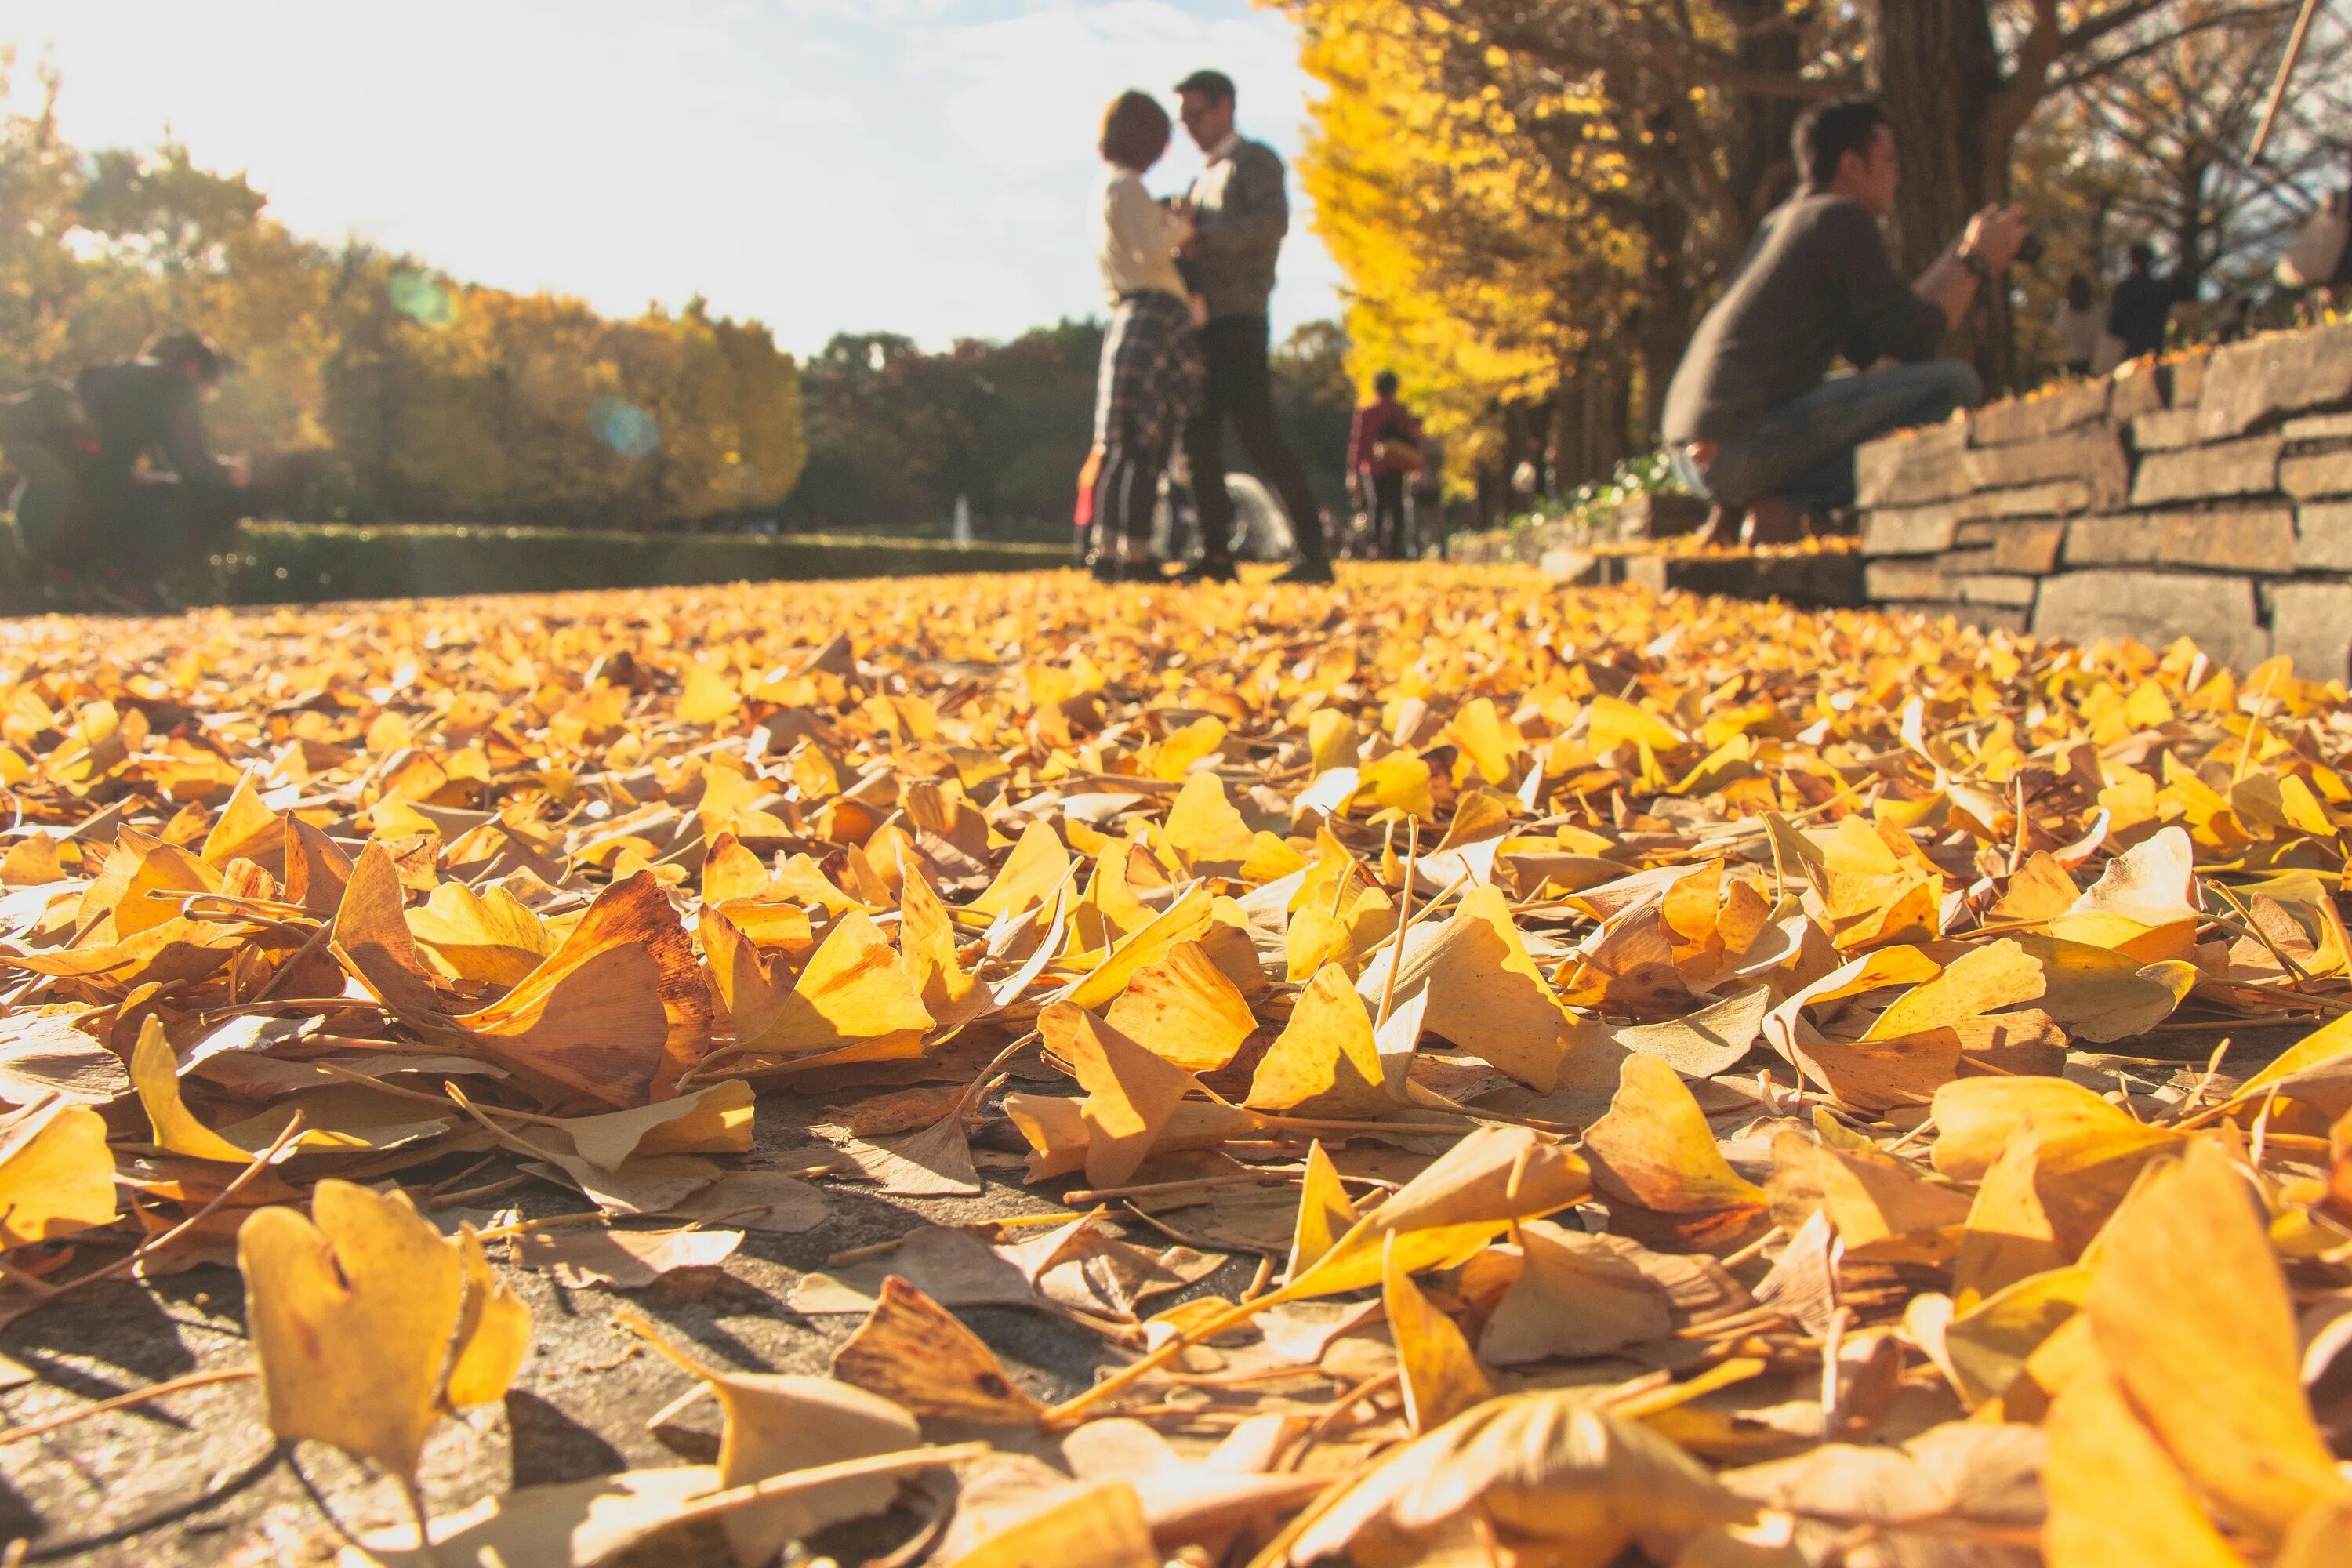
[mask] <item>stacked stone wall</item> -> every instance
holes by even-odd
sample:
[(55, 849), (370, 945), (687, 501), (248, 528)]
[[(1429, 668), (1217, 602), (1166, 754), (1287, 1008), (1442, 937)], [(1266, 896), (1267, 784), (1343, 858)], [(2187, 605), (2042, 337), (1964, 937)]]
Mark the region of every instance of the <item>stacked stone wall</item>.
[(1943, 426), (1901, 434), (1864, 447), (1858, 458), (1864, 593), (1871, 602), (2078, 641), (2126, 637), (2158, 647), (2185, 634), (2214, 658), (2243, 668), (2273, 653), (2288, 654), (2307, 679), (2346, 678), (2352, 651), (2352, 322), (2243, 342), (1992, 405)]

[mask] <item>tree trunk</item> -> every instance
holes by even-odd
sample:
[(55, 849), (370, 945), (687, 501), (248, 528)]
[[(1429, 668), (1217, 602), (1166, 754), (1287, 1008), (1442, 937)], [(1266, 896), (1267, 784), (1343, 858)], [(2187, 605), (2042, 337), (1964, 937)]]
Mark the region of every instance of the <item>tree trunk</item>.
[[(1727, 266), (1743, 253), (1759, 220), (1790, 191), (1796, 180), (1790, 137), (1804, 100), (1792, 96), (1735, 92), (1727, 95), (1730, 116), (1729, 133), (1726, 139), (1727, 184), (1744, 217), (1745, 227), (1738, 236), (1726, 236)], [(1799, 76), (1804, 64), (1798, 28), (1789, 21), (1785, 0), (1723, 0), (1721, 8), (1736, 30), (1734, 51), (1740, 66), (1748, 71)]]
[[(1980, 206), (2009, 195), (2010, 152), (2021, 117), (1995, 113), (2005, 85), (1987, 0), (1877, 0), (1874, 12), (1875, 87), (1892, 122), (1902, 170), (1894, 216), (1895, 250), (1903, 270), (1915, 276), (1930, 265)], [(1990, 387), (2010, 385), (2014, 371), (2007, 300), (1996, 289), (1984, 309), (1964, 322), (1952, 348), (1976, 363)]]

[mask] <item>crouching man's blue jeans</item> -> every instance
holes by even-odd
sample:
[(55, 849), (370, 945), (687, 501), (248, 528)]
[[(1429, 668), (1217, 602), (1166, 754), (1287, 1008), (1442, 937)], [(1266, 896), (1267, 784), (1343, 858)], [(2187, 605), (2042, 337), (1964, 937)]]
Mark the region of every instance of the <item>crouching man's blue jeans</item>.
[(1983, 385), (1973, 367), (1961, 360), (1943, 359), (1869, 371), (1831, 380), (1769, 414), (1748, 434), (1722, 442), (1714, 461), (1703, 471), (1679, 446), (1671, 454), (1675, 469), (1694, 493), (1724, 508), (1744, 507), (1769, 497), (1780, 497), (1808, 513), (1851, 508), (1855, 499), (1854, 449), (1866, 441), (1891, 431), (1942, 422), (1957, 410), (1974, 406), (1982, 399)]

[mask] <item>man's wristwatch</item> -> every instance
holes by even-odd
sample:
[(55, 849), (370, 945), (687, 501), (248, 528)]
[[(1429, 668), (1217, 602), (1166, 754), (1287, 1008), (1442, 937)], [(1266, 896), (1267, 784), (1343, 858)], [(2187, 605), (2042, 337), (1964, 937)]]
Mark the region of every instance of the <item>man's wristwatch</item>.
[(1962, 248), (1958, 254), (1959, 263), (1981, 282), (1990, 283), (1993, 274), (1992, 269), (1981, 254)]

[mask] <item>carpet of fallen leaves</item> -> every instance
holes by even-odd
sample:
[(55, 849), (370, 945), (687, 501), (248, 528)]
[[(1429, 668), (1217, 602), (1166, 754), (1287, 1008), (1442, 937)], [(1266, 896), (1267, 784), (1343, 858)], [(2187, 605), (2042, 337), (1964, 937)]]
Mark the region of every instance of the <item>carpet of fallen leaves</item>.
[[(1349, 568), (1339, 588), (1098, 589), (1069, 574), (364, 605), (143, 622), (40, 621), (0, 630), (0, 779), (14, 822), (0, 870), (0, 1313), (68, 1348), (90, 1302), (235, 1265), (243, 1280), (234, 1362), (100, 1402), (0, 1363), (0, 1471), (23, 1483), (82, 1430), (243, 1380), (280, 1444), (258, 1466), (362, 1462), (413, 1500), (415, 1517), (344, 1520), (351, 1562), (554, 1568), (623, 1560), (766, 1562), (866, 1518), (892, 1564), (1898, 1564), (2345, 1563), (2352, 1554), (2352, 944), (2342, 920), (2352, 708), (2278, 662), (2236, 677), (2189, 647), (2053, 648), (1894, 617), (1547, 587), (1503, 569)], [(415, 1482), (426, 1447), (477, 1446), (558, 1322), (517, 1285), (539, 1275), (671, 1383), (649, 1426), (705, 1458), (429, 1503)], [(977, 1194), (1012, 1172), (1042, 1199), (1015, 1217), (919, 1226), (794, 1272), (769, 1317), (856, 1323), (821, 1377), (751, 1370), (640, 1310), (667, 1278), (714, 1273), (759, 1237), (824, 1232), (857, 1194), (917, 1203)], [(1102, 1351), (1096, 1381), (1019, 1374), (972, 1325), (1035, 1313)], [(80, 1518), (41, 1518), (6, 1561), (139, 1535), (94, 1483)], [(784, 1102), (822, 1108), (789, 1139), (753, 1135)], [(2231, 1040), (2284, 1032), (2290, 1049), (2233, 1064)]]

